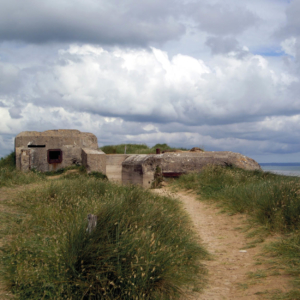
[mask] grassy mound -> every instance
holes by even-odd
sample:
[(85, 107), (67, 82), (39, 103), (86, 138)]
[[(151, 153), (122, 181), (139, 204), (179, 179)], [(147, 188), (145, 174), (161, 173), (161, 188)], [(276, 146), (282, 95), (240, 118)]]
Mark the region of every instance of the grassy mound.
[(236, 168), (226, 168), (215, 166), (209, 166), (200, 173), (193, 173), (181, 177), (175, 184), (188, 189), (195, 189), (203, 198), (212, 199), (220, 202), (225, 205), (234, 213), (248, 213), (262, 224), (267, 226), (270, 230), (285, 231), (292, 231), (300, 228), (300, 178), (276, 175), (271, 173), (260, 171), (248, 171)]
[(4, 186), (9, 186), (27, 184), (44, 180), (46, 178), (45, 177), (42, 173), (38, 172), (32, 172), (24, 173), (20, 171), (16, 170), (15, 159), (15, 154), (13, 151), (12, 153), (5, 157), (0, 159), (0, 188)]
[(199, 174), (195, 173), (182, 176), (176, 181), (173, 181), (174, 186), (197, 191), (201, 198), (216, 201), (234, 213), (245, 213), (251, 216), (265, 228), (274, 231), (282, 233), (282, 238), (268, 246), (267, 253), (273, 257), (272, 261), (276, 268), (285, 269), (286, 274), (291, 275), (294, 279), (295, 289), (287, 293), (283, 293), (273, 299), (283, 299), (287, 300), (300, 299), (300, 283), (299, 279), (300, 271), (300, 236), (299, 232), (300, 226), (300, 178), (296, 177), (276, 175), (268, 172), (256, 171), (246, 171), (241, 169), (216, 167), (210, 166), (205, 169)]
[[(40, 189), (30, 191), (24, 194), (22, 198), (9, 202), (12, 206), (22, 210), (18, 215), (11, 216), (7, 223), (6, 234), (13, 236), (13, 241), (3, 248), (4, 275), (7, 283), (20, 299), (175, 299), (189, 287), (200, 286), (204, 279), (204, 269), (199, 261), (207, 255), (204, 249), (198, 244), (194, 235), (190, 228), (189, 218), (176, 200), (164, 197), (159, 197), (135, 187), (125, 187), (114, 185), (108, 182), (83, 176), (44, 183)], [(86, 230), (88, 213), (98, 214), (97, 228), (89, 235)]]

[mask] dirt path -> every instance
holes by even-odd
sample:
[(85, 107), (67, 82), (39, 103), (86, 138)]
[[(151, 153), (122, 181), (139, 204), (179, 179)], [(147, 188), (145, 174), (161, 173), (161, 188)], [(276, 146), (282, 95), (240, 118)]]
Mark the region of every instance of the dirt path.
[(250, 240), (245, 238), (245, 234), (238, 229), (246, 223), (245, 216), (239, 215), (230, 216), (220, 212), (220, 210), (213, 205), (197, 200), (195, 194), (181, 192), (174, 194), (168, 189), (164, 188), (155, 190), (158, 194), (165, 194), (169, 196), (178, 197), (182, 202), (185, 208), (190, 215), (194, 224), (194, 228), (199, 235), (207, 249), (213, 256), (213, 260), (205, 262), (209, 273), (207, 286), (202, 294), (195, 294), (192, 299), (210, 300), (229, 299), (263, 299), (274, 294), (279, 290), (285, 292), (291, 289), (288, 277), (274, 272), (267, 263), (262, 263), (258, 256), (262, 251), (263, 246), (274, 237), (267, 239), (253, 248), (245, 249)]

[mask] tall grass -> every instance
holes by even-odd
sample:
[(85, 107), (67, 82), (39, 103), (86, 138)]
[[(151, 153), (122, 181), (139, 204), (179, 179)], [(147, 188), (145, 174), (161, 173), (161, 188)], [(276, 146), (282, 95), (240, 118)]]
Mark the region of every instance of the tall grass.
[[(13, 241), (3, 248), (3, 263), (5, 267), (3, 271), (7, 284), (20, 299), (176, 299), (190, 287), (200, 285), (204, 282), (204, 269), (199, 260), (206, 257), (206, 252), (197, 242), (194, 234), (191, 230), (189, 218), (176, 200), (157, 196), (136, 187), (125, 187), (114, 185), (108, 182), (82, 176), (74, 179), (66, 179), (45, 183), (38, 189), (26, 192), (23, 197), (7, 203), (22, 211), (7, 223), (6, 233), (13, 237)], [(86, 230), (88, 213), (98, 214), (97, 228), (89, 235)]]
[(15, 154), (13, 151), (12, 153), (5, 157), (0, 159), (0, 187), (18, 185), (27, 184), (44, 180), (46, 178), (45, 177), (42, 173), (38, 172), (31, 172), (25, 173), (18, 170), (16, 170), (15, 159)]
[(213, 166), (209, 166), (200, 173), (195, 173), (182, 176), (178, 180), (173, 182), (174, 186), (194, 190), (200, 195), (202, 199), (209, 199), (220, 203), (234, 213), (245, 213), (251, 216), (255, 220), (271, 231), (282, 233), (281, 239), (268, 245), (267, 252), (272, 255), (280, 268), (285, 268), (286, 273), (292, 275), (294, 281), (295, 289), (287, 293), (282, 293), (273, 299), (282, 299), (289, 300), (300, 299), (300, 282), (299, 278), (300, 272), (300, 237), (299, 233), (300, 225), (300, 178), (296, 177), (283, 176), (261, 171), (247, 171), (235, 168), (225, 168)]
[(161, 149), (161, 151), (168, 150), (174, 150), (178, 149), (183, 150), (187, 150), (183, 148), (173, 148), (166, 144), (157, 144), (155, 145), (151, 148), (144, 144), (120, 144), (118, 145), (109, 145), (101, 147), (101, 149), (104, 153), (109, 154), (124, 154), (125, 152), (125, 145), (126, 147), (126, 153), (129, 154), (155, 154), (157, 148)]
[(188, 189), (195, 189), (203, 198), (212, 199), (220, 202), (230, 209), (233, 213), (246, 213), (254, 217), (257, 221), (266, 226), (271, 230), (289, 232), (300, 228), (300, 178), (276, 175), (271, 173), (260, 171), (248, 171), (236, 168), (225, 168), (217, 166), (209, 166), (200, 173), (193, 173), (181, 177), (175, 184)]
[(280, 268), (285, 268), (286, 273), (290, 275), (294, 278), (293, 282), (294, 288), (293, 290), (287, 293), (280, 295), (277, 299), (282, 299), (289, 300), (300, 299), (300, 241), (300, 237), (299, 233), (295, 233), (291, 236), (287, 237), (281, 239), (280, 241), (274, 242), (267, 246), (268, 253), (271, 253), (275, 260), (278, 264)]

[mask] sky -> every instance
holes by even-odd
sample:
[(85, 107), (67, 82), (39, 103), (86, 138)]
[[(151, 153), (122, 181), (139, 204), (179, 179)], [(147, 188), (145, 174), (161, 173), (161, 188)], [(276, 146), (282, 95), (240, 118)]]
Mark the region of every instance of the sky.
[(14, 136), (23, 131), (41, 131), (53, 129), (77, 129), (84, 132), (91, 132), (97, 136), (99, 146), (126, 143), (140, 143), (152, 146), (158, 143), (167, 143), (172, 146), (189, 148), (200, 147), (208, 151), (230, 151), (242, 153), (260, 162), (300, 162), (300, 0), (112, 0), (0, 0), (0, 158), (8, 154), (14, 149)]

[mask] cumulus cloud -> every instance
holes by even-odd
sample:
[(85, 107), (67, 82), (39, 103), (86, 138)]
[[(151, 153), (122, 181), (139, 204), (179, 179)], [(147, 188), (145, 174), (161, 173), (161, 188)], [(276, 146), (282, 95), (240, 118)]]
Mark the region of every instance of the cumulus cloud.
[(295, 37), (290, 37), (292, 38), (285, 39), (281, 44), (282, 49), (286, 52), (285, 53), (294, 57), (296, 56), (297, 40)]
[[(202, 0), (167, 0), (162, 2), (157, 0), (113, 0), (108, 2), (103, 0), (43, 1), (26, 0), (21, 2), (0, 0), (0, 156), (13, 149), (13, 136), (24, 130), (44, 130), (62, 128), (72, 128), (96, 133), (100, 145), (135, 142), (153, 145), (159, 142), (188, 147), (199, 146), (209, 150), (231, 150), (252, 156), (284, 154), (294, 158), (299, 151), (300, 84), (300, 50), (297, 12), (300, 0), (289, 2), (265, 0), (247, 0), (238, 4), (233, 0), (214, 1)], [(274, 53), (260, 49), (281, 49), (285, 53)], [(271, 34), (281, 26), (280, 34)]]
[(286, 153), (300, 150), (290, 140), (295, 137), (291, 128), (297, 128), (299, 122), (300, 106), (298, 98), (289, 98), (291, 87), (298, 84), (298, 78), (281, 70), (273, 69), (269, 62), (261, 56), (249, 54), (242, 58), (221, 55), (216, 57), (213, 64), (207, 65), (204, 61), (185, 55), (178, 54), (170, 58), (166, 52), (155, 48), (149, 50), (116, 48), (110, 52), (98, 46), (85, 45), (81, 46), (75, 44), (68, 48), (60, 50), (55, 58), (45, 67), (21, 68), (22, 80), (15, 90), (15, 94), (3, 99), (8, 106), (0, 108), (0, 127), (3, 134), (12, 134), (24, 130), (42, 130), (60, 128), (75, 128), (96, 133), (101, 145), (114, 142), (145, 142), (150, 143), (163, 142), (190, 147), (194, 145), (205, 145), (208, 150), (229, 150), (241, 152), (250, 151), (256, 153), (265, 151), (270, 146), (274, 152), (284, 151)]
[(21, 114), (22, 111), (21, 108), (17, 107), (13, 107), (9, 109), (9, 113), (12, 119), (17, 119), (22, 117)]
[(299, 36), (300, 34), (300, 21), (299, 17), (300, 11), (300, 1), (298, 0), (292, 0), (289, 4), (286, 9), (286, 23), (277, 33), (278, 35), (287, 37), (294, 36)]
[(222, 55), (231, 54), (229, 55), (234, 56), (237, 58), (242, 58), (247, 55), (249, 54), (249, 49), (246, 48), (248, 47), (241, 47), (237, 39), (230, 37), (226, 37), (208, 36), (206, 40), (206, 45), (211, 49), (211, 53), (214, 55)]
[(0, 95), (3, 94), (7, 95), (8, 94), (15, 89), (15, 87), (19, 85), (20, 78), (19, 77), (19, 71), (17, 67), (11, 64), (5, 63), (1, 63), (1, 60), (0, 62)]
[(239, 34), (258, 23), (260, 19), (255, 13), (244, 7), (236, 4), (230, 5), (227, 3), (220, 3), (200, 5), (199, 1), (189, 4), (188, 9), (189, 13), (193, 16), (194, 21), (197, 23), (199, 28), (203, 31), (207, 32), (211, 34), (220, 35), (234, 35)]
[(282, 94), (281, 90), (286, 90), (295, 79), (287, 74), (275, 72), (263, 57), (251, 55), (239, 60), (233, 57), (221, 57), (217, 58), (213, 67), (208, 67), (203, 61), (189, 56), (179, 55), (169, 58), (166, 52), (154, 48), (150, 51), (142, 50), (127, 50), (117, 49), (111, 52), (106, 51), (99, 47), (74, 45), (69, 49), (60, 52), (59, 60), (65, 60), (63, 65), (57, 64), (48, 72), (34, 75), (37, 79), (30, 93), (39, 95), (31, 101), (41, 103), (41, 99), (53, 99), (44, 105), (59, 104), (72, 109), (84, 111), (110, 117), (119, 117), (129, 121), (166, 123), (174, 121), (189, 125), (210, 124), (224, 124), (245, 121), (252, 121), (262, 119), (267, 115), (278, 114), (292, 114), (299, 110), (300, 106), (295, 99), (288, 99), (287, 94)]

